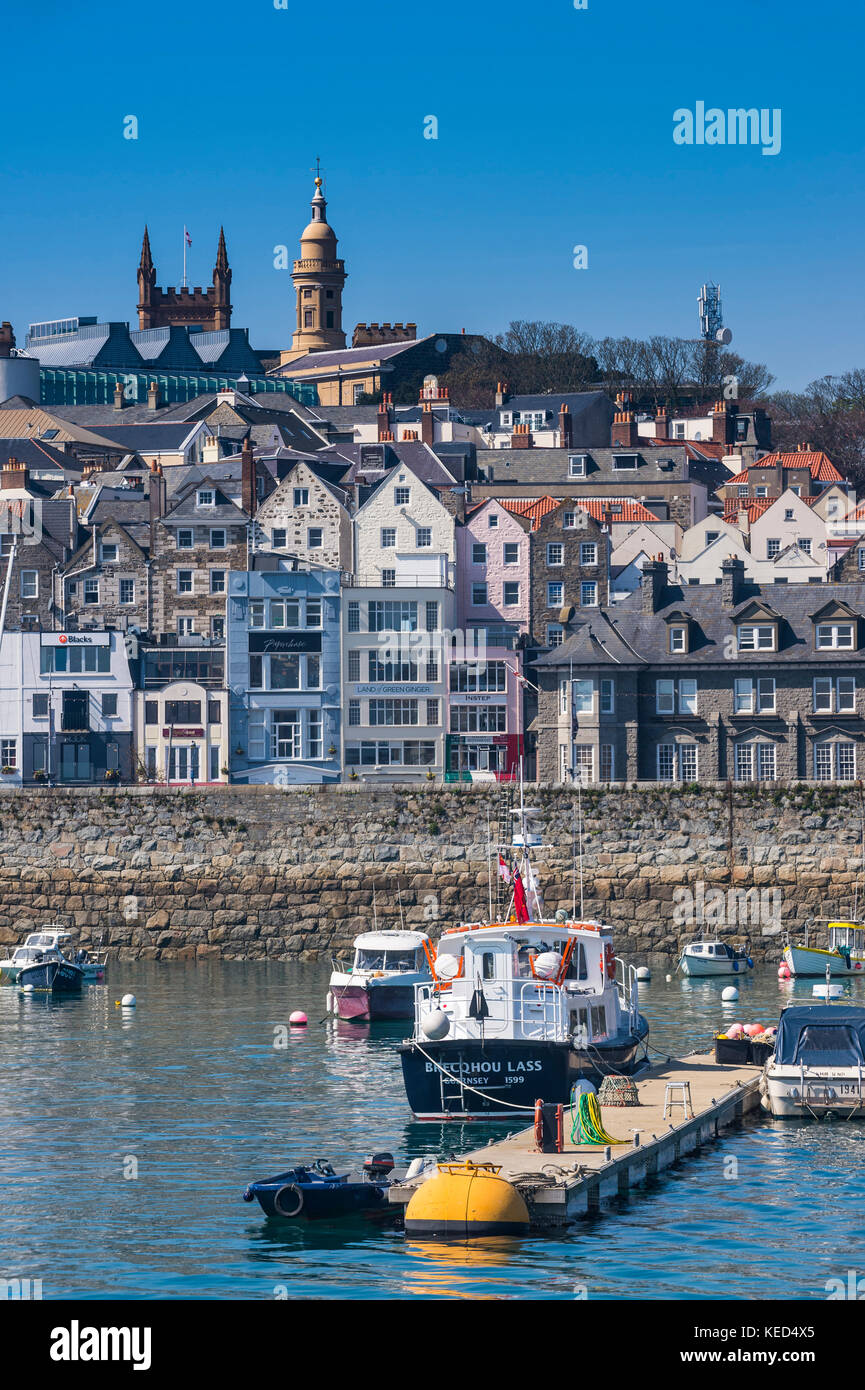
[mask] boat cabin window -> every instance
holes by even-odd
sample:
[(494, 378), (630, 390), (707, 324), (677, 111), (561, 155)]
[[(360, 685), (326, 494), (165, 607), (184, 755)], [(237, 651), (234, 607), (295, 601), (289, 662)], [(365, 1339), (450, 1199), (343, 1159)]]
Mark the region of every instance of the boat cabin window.
[(417, 960), (417, 952), (410, 950), (388, 950), (358, 949), (356, 954), (355, 968), (363, 970), (380, 970), (411, 971), (416, 968)]
[(358, 949), (356, 953), (355, 964), (355, 969), (374, 970), (380, 970), (384, 968), (385, 952), (381, 950), (362, 949)]
[(386, 968), (391, 970), (412, 971), (416, 968), (417, 963), (416, 952), (411, 950), (404, 950), (400, 951), (388, 950), (385, 954)]
[(606, 1020), (606, 1010), (604, 1006), (592, 1006), (591, 1012), (592, 1037), (597, 1038), (605, 1035), (607, 1031)]
[(482, 953), (481, 959), (482, 967), (482, 978), (485, 980), (490, 980), (495, 978), (495, 952), (487, 951)]
[(580, 941), (571, 956), (568, 967), (567, 978), (575, 978), (579, 980), (584, 981), (588, 979), (588, 971), (585, 947)]

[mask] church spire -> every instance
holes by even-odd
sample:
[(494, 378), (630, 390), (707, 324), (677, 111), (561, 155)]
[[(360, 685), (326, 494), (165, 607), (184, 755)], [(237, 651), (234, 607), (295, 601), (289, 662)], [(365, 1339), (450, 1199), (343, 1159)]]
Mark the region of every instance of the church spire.
[(140, 269), (146, 272), (152, 271), (153, 265), (147, 225), (145, 225), (140, 264)]
[(228, 271), (229, 266), (223, 226), (220, 227), (218, 248), (216, 264), (216, 269), (224, 272)]

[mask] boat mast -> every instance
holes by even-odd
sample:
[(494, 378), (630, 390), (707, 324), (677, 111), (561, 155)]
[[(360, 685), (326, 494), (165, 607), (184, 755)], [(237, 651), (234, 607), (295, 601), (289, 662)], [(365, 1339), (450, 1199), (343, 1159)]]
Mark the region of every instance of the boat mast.
[(488, 897), (489, 913), (488, 922), (493, 923), (492, 888), (492, 855), (491, 832), (489, 805), (487, 808), (487, 854), (488, 876)]

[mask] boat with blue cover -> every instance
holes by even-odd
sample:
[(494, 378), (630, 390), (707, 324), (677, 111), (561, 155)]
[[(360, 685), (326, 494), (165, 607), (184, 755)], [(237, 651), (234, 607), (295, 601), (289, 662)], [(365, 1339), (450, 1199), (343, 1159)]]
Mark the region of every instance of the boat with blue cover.
[(328, 1161), (320, 1159), (308, 1164), (299, 1164), (279, 1174), (251, 1183), (243, 1192), (243, 1201), (250, 1202), (256, 1199), (267, 1217), (289, 1219), (315, 1219), (338, 1218), (359, 1214), (368, 1215), (387, 1211), (387, 1190), (397, 1178), (392, 1155), (388, 1153), (376, 1153), (367, 1158), (360, 1173), (337, 1172)]

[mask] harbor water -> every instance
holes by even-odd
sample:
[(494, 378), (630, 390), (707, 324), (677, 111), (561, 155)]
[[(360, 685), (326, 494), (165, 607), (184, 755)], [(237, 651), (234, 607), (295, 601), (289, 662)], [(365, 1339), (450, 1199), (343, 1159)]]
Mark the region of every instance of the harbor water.
[[(417, 1124), (407, 1112), (396, 1045), (410, 1025), (339, 1023), (323, 1019), (329, 967), (324, 964), (111, 962), (106, 984), (87, 986), (80, 998), (53, 1000), (0, 988), (0, 1185), (0, 1279), (40, 1279), (43, 1298), (493, 1298), (827, 1299), (830, 1282), (861, 1266), (865, 1202), (865, 1121), (808, 1123), (760, 1119), (746, 1124), (601, 1215), (551, 1235), (451, 1244), (410, 1239), (391, 1224), (267, 1223), (257, 1205), (240, 1200), (245, 1185), (305, 1158), (355, 1166), (370, 1149), (391, 1149), (398, 1161), (467, 1151), (508, 1130), (506, 1124)], [(640, 993), (654, 1048), (673, 1054), (710, 1047), (713, 1034), (724, 1021), (775, 1023), (784, 1001), (811, 999), (812, 980), (781, 984), (769, 965), (741, 984), (738, 1004), (722, 1005), (723, 980), (665, 980), (663, 967)], [(288, 1028), (289, 1014), (299, 1008), (308, 1014), (307, 1029)], [(844, 985), (849, 998), (865, 1003), (865, 983)], [(116, 1005), (126, 991), (138, 997), (134, 1010)]]

